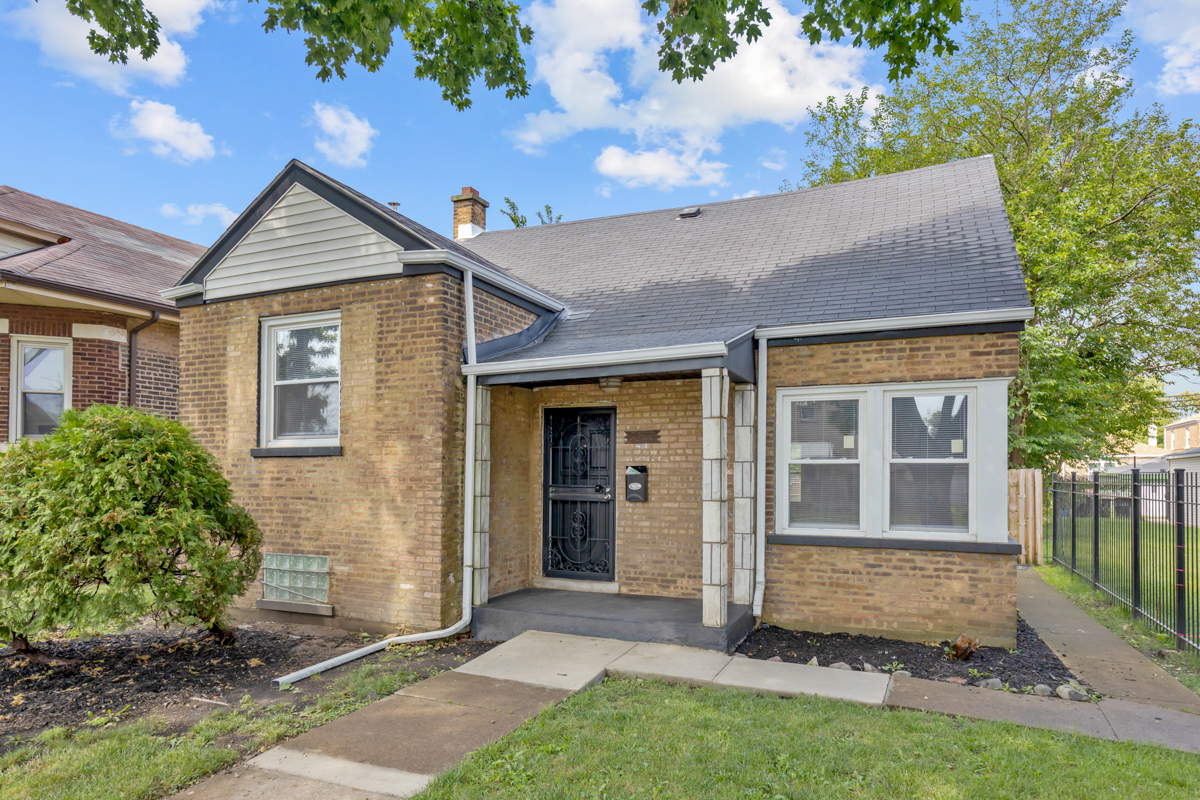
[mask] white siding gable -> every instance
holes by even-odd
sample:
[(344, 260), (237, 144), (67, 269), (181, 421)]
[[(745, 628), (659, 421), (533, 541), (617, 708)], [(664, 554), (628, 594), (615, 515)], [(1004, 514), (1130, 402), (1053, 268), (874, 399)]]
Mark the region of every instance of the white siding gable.
[(41, 246), (41, 244), (0, 230), (0, 257), (5, 256), (35, 248)]
[(396, 255), (404, 249), (297, 183), (274, 206), (205, 278), (205, 297), (210, 300), (250, 294), (276, 292), (317, 284), (368, 278), (402, 271)]

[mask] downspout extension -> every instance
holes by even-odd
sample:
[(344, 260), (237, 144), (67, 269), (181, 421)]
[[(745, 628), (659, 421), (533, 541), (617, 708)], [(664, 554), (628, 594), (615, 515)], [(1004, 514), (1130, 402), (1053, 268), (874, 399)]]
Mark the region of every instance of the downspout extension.
[(766, 464), (767, 438), (767, 361), (768, 339), (758, 339), (758, 354), (756, 399), (757, 405), (755, 488), (756, 516), (755, 531), (755, 586), (752, 604), (752, 612), (755, 617), (761, 618), (764, 599), (766, 579), (765, 571), (766, 549)]
[[(474, 474), (476, 397), (476, 377), (469, 374), (466, 378), (465, 462), (463, 488), (464, 492), (462, 603), (462, 617), (458, 622), (441, 630), (391, 637), (273, 680), (273, 687), (281, 689), (313, 675), (341, 666), (384, 649), (393, 644), (413, 643), (449, 637), (469, 627), (472, 620), (474, 539)], [(464, 292), (467, 364), (476, 364), (475, 321), (473, 299), (473, 272), (464, 269)]]
[(160, 320), (160, 311), (153, 310), (150, 319), (134, 327), (129, 333), (129, 372), (127, 406), (135, 409), (137, 374), (137, 334)]

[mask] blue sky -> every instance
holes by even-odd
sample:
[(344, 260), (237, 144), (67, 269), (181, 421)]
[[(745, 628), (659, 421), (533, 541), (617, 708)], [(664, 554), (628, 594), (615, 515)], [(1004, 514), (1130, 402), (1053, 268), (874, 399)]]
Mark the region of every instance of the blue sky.
[[(654, 70), (654, 32), (635, 0), (542, 0), (525, 7), (537, 37), (527, 56), (534, 87), (529, 97), (513, 101), (479, 87), (473, 109), (459, 113), (441, 99), (437, 87), (412, 77), (412, 61), (400, 46), (382, 71), (372, 75), (352, 65), (347, 79), (321, 84), (304, 61), (301, 36), (262, 32), (262, 5), (212, 0), (146, 0), (162, 20), (167, 41), (154, 61), (119, 68), (86, 51), (86, 24), (68, 15), (62, 0), (0, 0), (0, 73), (8, 76), (0, 135), (0, 182), (208, 245), (290, 158), (298, 157), (382, 201), (400, 201), (402, 212), (447, 234), (450, 227), (450, 196), (469, 183), (492, 203), (491, 228), (509, 225), (497, 212), (508, 195), (530, 216), (545, 202), (572, 219), (775, 191), (782, 179), (800, 175), (805, 108), (829, 94), (883, 83), (885, 70), (877, 53), (836, 46), (810, 48), (798, 31), (800, 5), (772, 5), (775, 21), (764, 37), (702, 83), (676, 86)], [(1140, 103), (1162, 102), (1179, 118), (1194, 116), (1200, 97), (1200, 0), (1132, 0), (1124, 22), (1137, 33), (1142, 54), (1135, 67)]]

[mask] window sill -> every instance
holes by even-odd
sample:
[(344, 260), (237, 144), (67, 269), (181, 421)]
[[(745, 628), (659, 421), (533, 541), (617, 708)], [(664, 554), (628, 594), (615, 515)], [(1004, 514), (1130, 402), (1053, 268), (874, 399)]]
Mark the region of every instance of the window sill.
[(333, 617), (334, 613), (333, 605), (309, 602), (304, 602), (262, 598), (255, 601), (258, 609)]
[(982, 542), (970, 540), (890, 538), (853, 536), (796, 534), (768, 534), (767, 544), (877, 549), (915, 550), (981, 553), (1009, 555), (1019, 555), (1022, 549), (1020, 544), (1010, 539), (1006, 542)]
[(252, 448), (250, 452), (251, 458), (293, 458), (342, 456), (342, 446), (333, 446), (286, 447)]

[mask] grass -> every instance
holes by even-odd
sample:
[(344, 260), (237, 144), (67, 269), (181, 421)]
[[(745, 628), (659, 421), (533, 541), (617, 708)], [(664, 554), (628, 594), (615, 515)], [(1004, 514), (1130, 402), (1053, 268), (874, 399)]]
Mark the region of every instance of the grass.
[[(1090, 582), (1060, 566), (1044, 566), (1035, 568), (1039, 575), (1049, 584), (1068, 598), (1088, 614), (1143, 654), (1158, 663), (1192, 691), (1200, 695), (1200, 653), (1176, 651), (1176, 637), (1143, 620), (1134, 620), (1127, 606), (1112, 601), (1108, 596), (1094, 589)], [(1163, 651), (1166, 657), (1158, 656), (1159, 651)]]
[(420, 676), (397, 663), (433, 649), (432, 645), (419, 645), (397, 649), (330, 682), (328, 688), (296, 704), (285, 702), (262, 706), (247, 695), (237, 707), (212, 713), (185, 731), (173, 732), (160, 722), (151, 719), (121, 724), (104, 718), (97, 727), (53, 728), (0, 756), (0, 800), (124, 800), (159, 797), (182, 788), (211, 773), (284, 740), (364, 706), (417, 681)]
[(815, 798), (975, 800), (979, 798), (1150, 799), (1200, 797), (1200, 757), (1145, 744), (1112, 742), (994, 722), (966, 720), (917, 712), (877, 710), (818, 698), (781, 699), (728, 690), (693, 688), (618, 677), (568, 699), (440, 776), (418, 798), (422, 800), (469, 798), (697, 798), (723, 800)]

